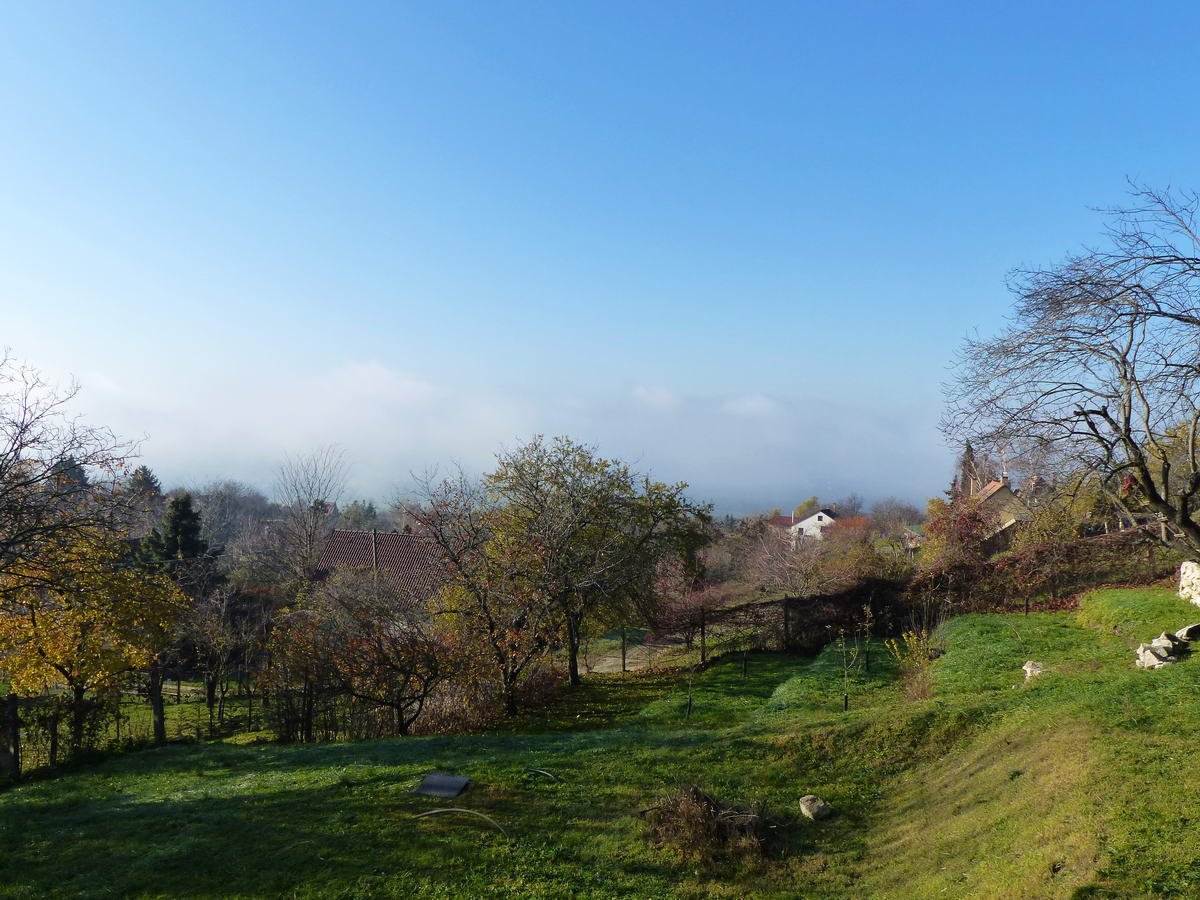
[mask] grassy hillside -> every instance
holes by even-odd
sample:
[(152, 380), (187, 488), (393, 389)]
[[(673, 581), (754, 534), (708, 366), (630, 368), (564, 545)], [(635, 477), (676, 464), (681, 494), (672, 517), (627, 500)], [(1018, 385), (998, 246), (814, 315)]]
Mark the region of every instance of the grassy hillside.
[[(840, 657), (831, 649), (813, 661), (764, 654), (730, 659), (697, 676), (597, 676), (579, 693), (522, 722), (522, 732), (463, 738), (428, 738), (314, 746), (199, 744), (138, 753), (0, 794), (0, 897), (361, 897), (368, 896), (653, 897), (675, 896), (952, 897), (1188, 897), (1200, 895), (1200, 815), (1194, 812), (1200, 779), (1200, 658), (1150, 673), (1132, 668), (1135, 643), (1200, 619), (1200, 612), (1164, 589), (1095, 591), (1074, 613), (961, 617), (944, 626), (945, 655), (932, 665), (929, 697), (910, 701), (891, 660), (877, 647), (852, 686), (850, 712), (842, 713)], [(696, 782), (726, 802), (765, 802), (784, 826), (769, 858), (704, 867), (645, 845), (637, 812), (680, 782)], [(408, 791), (430, 769), (470, 775), (476, 786), (450, 803), (411, 796)], [(412, 818), (444, 804), (484, 811), (508, 829), (508, 837), (469, 817)], [(840, 814), (820, 824), (800, 819), (796, 801), (810, 791), (822, 795)], [(1045, 663), (1047, 674), (1025, 686), (1020, 666), (1029, 658)], [(565, 779), (560, 784), (526, 770), (545, 767)]]

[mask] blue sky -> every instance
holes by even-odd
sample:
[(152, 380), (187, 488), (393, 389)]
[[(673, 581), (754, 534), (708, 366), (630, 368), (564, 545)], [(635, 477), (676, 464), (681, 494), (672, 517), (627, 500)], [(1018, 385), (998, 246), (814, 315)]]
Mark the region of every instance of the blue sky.
[(353, 465), (352, 493), (388, 499), (411, 472), (454, 459), (481, 470), (498, 447), (539, 432), (569, 434), (669, 478), (691, 481), (697, 495), (735, 513), (850, 492), (922, 500), (945, 487), (952, 459), (937, 433), (941, 380), (963, 334), (997, 329), (1009, 305), (1003, 274), (1015, 265), (1044, 264), (1099, 236), (1104, 222), (1091, 208), (1121, 203), (1127, 179), (1198, 188), (1194, 57), (1200, 14), (1191, 4), (603, 3), (245, 4), (7, 4), (0, 24), (0, 343), (54, 376), (79, 378), (83, 412), (143, 441), (144, 460), (173, 484), (229, 475), (267, 486), (281, 454), (339, 442)]

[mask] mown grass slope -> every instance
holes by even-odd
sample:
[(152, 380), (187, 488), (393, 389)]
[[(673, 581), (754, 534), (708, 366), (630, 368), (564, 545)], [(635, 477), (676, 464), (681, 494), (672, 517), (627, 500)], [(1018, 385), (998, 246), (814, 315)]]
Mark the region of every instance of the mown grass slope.
[[(491, 897), (811, 896), (816, 897), (1200, 897), (1200, 751), (1200, 659), (1150, 673), (1132, 668), (1135, 643), (1200, 619), (1200, 612), (1161, 589), (1118, 589), (1088, 594), (1077, 613), (960, 617), (944, 627), (945, 655), (932, 665), (927, 699), (908, 701), (894, 664), (878, 646), (852, 684), (849, 712), (842, 712), (841, 658), (834, 647), (810, 661), (769, 654), (733, 657), (695, 676), (604, 676), (506, 734), (309, 746), (194, 744), (132, 754), (0, 794), (0, 897)], [(765, 801), (783, 825), (769, 859), (725, 862), (709, 869), (646, 845), (637, 812), (678, 782), (695, 782), (727, 802)], [(476, 785), (450, 804), (408, 794), (422, 775), (432, 770), (469, 774)], [(469, 817), (412, 818), (444, 804), (484, 811), (507, 829), (508, 837)], [(813, 791), (840, 811), (822, 824), (800, 819), (796, 800)], [(1026, 685), (1020, 667), (1029, 658), (1046, 664), (1047, 673)], [(565, 779), (559, 783), (527, 771), (545, 768)]]

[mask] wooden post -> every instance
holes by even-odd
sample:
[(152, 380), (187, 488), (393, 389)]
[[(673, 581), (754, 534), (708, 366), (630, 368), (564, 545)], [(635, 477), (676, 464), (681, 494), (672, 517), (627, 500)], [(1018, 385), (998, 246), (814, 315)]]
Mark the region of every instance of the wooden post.
[(706, 662), (706, 627), (705, 610), (701, 606), (700, 613), (700, 661), (703, 666)]
[(621, 629), (621, 653), (622, 671), (624, 674), (627, 670), (627, 629), (623, 626)]

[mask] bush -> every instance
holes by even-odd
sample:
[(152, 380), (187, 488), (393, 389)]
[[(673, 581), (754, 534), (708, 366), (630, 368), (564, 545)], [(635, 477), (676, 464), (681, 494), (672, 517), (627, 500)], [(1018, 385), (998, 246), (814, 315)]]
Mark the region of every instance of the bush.
[(900, 666), (906, 698), (912, 700), (926, 699), (931, 695), (930, 663), (941, 652), (931, 646), (931, 632), (925, 629), (904, 631), (899, 638), (894, 637), (885, 640), (884, 644), (889, 653)]
[(1071, 597), (1084, 590), (1111, 583), (1149, 583), (1170, 574), (1183, 557), (1178, 551), (1164, 549), (1153, 534), (1139, 528), (1068, 541), (1049, 541), (1032, 545), (992, 560), (959, 560), (919, 574), (908, 584), (905, 603), (914, 609), (934, 598), (951, 602), (954, 613), (1003, 611), (1023, 608), (1053, 608), (1071, 605)]

